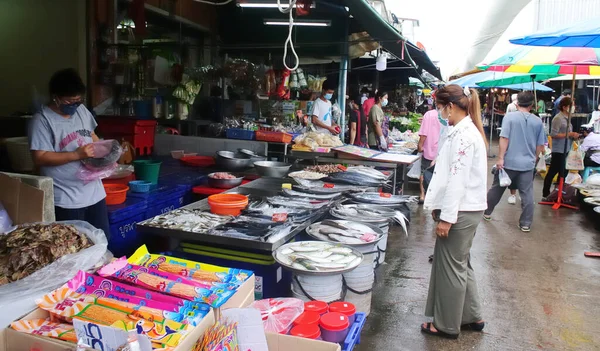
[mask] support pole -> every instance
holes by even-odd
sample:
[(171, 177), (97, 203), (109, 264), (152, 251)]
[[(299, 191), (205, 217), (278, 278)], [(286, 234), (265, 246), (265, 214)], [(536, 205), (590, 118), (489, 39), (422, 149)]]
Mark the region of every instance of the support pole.
[(346, 125), (345, 121), (347, 84), (348, 66), (349, 60), (348, 56), (349, 48), (348, 42), (350, 21), (349, 18), (346, 18), (346, 27), (344, 41), (342, 45), (343, 49), (341, 58), (340, 63), (339, 82), (338, 93), (338, 100), (341, 112), (341, 116), (339, 121), (339, 125), (341, 129), (340, 138), (345, 144), (345, 129)]
[(495, 94), (494, 92), (493, 94), (490, 89), (490, 93), (492, 93), (492, 98), (491, 114), (489, 126), (490, 132), (489, 149), (488, 154), (488, 158), (495, 158), (495, 155), (492, 154), (492, 148), (493, 130), (495, 111)]

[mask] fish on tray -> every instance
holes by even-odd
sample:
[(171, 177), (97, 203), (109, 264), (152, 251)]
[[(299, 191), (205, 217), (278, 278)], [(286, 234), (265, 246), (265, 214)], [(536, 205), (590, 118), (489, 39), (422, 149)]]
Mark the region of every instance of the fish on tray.
[(281, 196), (275, 196), (273, 197), (268, 197), (267, 200), (271, 205), (275, 205), (295, 208), (308, 209), (318, 209), (329, 204), (331, 202), (328, 200), (322, 200), (302, 198), (293, 198)]
[(329, 272), (348, 269), (358, 266), (362, 260), (361, 256), (348, 247), (340, 246), (336, 244), (322, 242), (308, 241), (288, 244), (281, 247), (276, 251), (275, 256), (279, 262), (285, 265), (299, 270), (317, 272)]
[(381, 181), (388, 179), (388, 176), (380, 171), (370, 167), (360, 166), (355, 166), (351, 167), (348, 167), (346, 172), (356, 173), (378, 180), (383, 180)]
[(327, 200), (334, 199), (338, 197), (343, 193), (339, 192), (323, 194), (315, 194), (287, 189), (283, 189), (283, 193), (284, 195), (289, 197), (317, 199), (318, 200)]
[(411, 203), (418, 202), (418, 197), (414, 196), (396, 195), (386, 194), (382, 194), (378, 192), (363, 192), (365, 193), (353, 194), (349, 195), (356, 201), (364, 203), (377, 204), (390, 205), (406, 203)]
[(381, 238), (380, 234), (375, 233), (373, 229), (361, 223), (350, 221), (325, 220), (321, 222), (313, 224), (307, 229), (307, 233), (323, 241), (336, 242), (351, 245), (358, 245), (371, 243)]
[(359, 173), (353, 172), (336, 172), (338, 173), (333, 173), (328, 176), (329, 177), (322, 179), (327, 182), (348, 184), (358, 186), (377, 187), (381, 186), (384, 182), (384, 180), (380, 180), (369, 177)]
[(383, 218), (390, 219), (399, 224), (403, 229), (406, 235), (408, 235), (407, 226), (409, 222), (405, 215), (401, 212), (387, 207), (382, 207), (374, 205), (358, 204), (339, 204), (335, 207), (331, 208), (330, 213), (337, 218), (348, 220), (359, 218), (361, 222), (380, 222)]
[(365, 191), (366, 187), (352, 185), (346, 184), (335, 184), (327, 183), (321, 180), (317, 180), (295, 179), (298, 184), (293, 186), (294, 190), (316, 194), (326, 194), (344, 192), (360, 192)]

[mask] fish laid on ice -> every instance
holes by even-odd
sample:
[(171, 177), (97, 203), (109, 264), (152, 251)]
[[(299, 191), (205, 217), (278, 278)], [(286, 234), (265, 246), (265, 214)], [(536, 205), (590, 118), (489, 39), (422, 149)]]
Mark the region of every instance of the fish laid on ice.
[(341, 243), (348, 244), (364, 244), (365, 242), (360, 239), (341, 235), (333, 234), (329, 234), (330, 238)]

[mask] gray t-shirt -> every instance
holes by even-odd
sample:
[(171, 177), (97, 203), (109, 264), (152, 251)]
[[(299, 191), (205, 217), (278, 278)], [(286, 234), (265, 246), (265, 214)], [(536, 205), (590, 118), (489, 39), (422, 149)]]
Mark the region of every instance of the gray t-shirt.
[(500, 136), (509, 139), (508, 146), (504, 159), (504, 168), (516, 171), (529, 171), (535, 169), (536, 156), (536, 147), (546, 144), (546, 137), (541, 119), (530, 113), (518, 111), (506, 114), (502, 123), (502, 129)]
[[(30, 125), (30, 149), (35, 150), (55, 152), (71, 152), (82, 146), (92, 142), (92, 133), (98, 125), (92, 115), (82, 104), (70, 118), (65, 118), (55, 112), (45, 105), (41, 111), (35, 114)], [(55, 206), (70, 209), (77, 209), (93, 205), (107, 197), (100, 179), (85, 184), (78, 176), (78, 172), (83, 166), (79, 160), (59, 166), (41, 167), (41, 175), (53, 178), (54, 184), (54, 198)]]
[[(564, 134), (572, 132), (573, 128), (571, 124), (569, 127), (567, 132), (568, 117), (561, 112), (552, 119), (550, 136), (553, 137), (558, 134)], [(572, 139), (568, 138), (560, 138), (562, 139), (553, 138), (552, 141), (552, 149), (551, 149), (553, 153), (565, 153), (565, 143), (567, 139), (572, 142)], [(569, 152), (570, 148), (567, 148), (566, 152)]]

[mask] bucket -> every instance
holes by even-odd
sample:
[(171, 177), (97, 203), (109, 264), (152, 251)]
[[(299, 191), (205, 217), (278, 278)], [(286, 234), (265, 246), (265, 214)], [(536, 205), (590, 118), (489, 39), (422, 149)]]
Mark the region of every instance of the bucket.
[(357, 294), (350, 291), (346, 291), (345, 301), (352, 303), (355, 307), (357, 312), (363, 312), (367, 317), (370, 313), (372, 296), (372, 291), (364, 294)]
[(376, 247), (378, 252), (376, 256), (375, 263), (375, 268), (377, 268), (382, 264), (385, 262), (385, 255), (387, 247), (387, 243), (389, 231), (389, 226), (390, 228), (389, 222), (385, 222), (378, 226), (383, 232), (384, 234), (381, 240), (377, 243)]
[(135, 174), (137, 180), (142, 180), (150, 182), (153, 184), (157, 184), (159, 176), (160, 171), (161, 161), (145, 160), (137, 160), (133, 162)]
[[(368, 315), (370, 313), (371, 303), (371, 293), (375, 280), (374, 265), (377, 254), (372, 253), (364, 255), (363, 261), (353, 270), (343, 274), (345, 284), (347, 289), (345, 299), (345, 301), (352, 303), (356, 308), (356, 312), (362, 312)], [(366, 249), (365, 252), (369, 252)]]
[(338, 300), (342, 297), (342, 291), (343, 283), (341, 274), (322, 276), (308, 275), (294, 274), (292, 280), (292, 295), (306, 302), (314, 300), (320, 300), (328, 303)]

